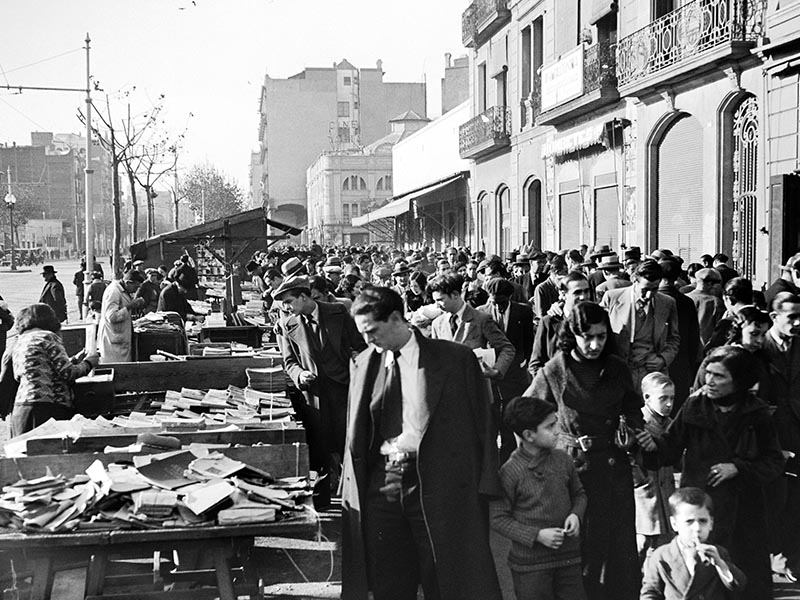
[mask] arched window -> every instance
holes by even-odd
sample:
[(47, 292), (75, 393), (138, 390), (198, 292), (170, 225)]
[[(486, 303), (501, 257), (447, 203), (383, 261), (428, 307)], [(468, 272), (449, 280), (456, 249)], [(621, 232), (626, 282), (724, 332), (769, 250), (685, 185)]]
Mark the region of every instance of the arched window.
[[(362, 177), (358, 177), (358, 182), (359, 186), (358, 189), (362, 190), (366, 190), (367, 186), (365, 181)], [(354, 185), (353, 189), (356, 189)]]
[(497, 249), (501, 256), (505, 257), (506, 253), (511, 250), (511, 210), (510, 189), (503, 184), (496, 193), (497, 203), (496, 209), (498, 228), (498, 238)]
[(478, 231), (480, 236), (481, 247), (485, 249), (491, 240), (490, 241), (491, 231), (491, 219), (489, 201), (489, 195), (485, 192), (481, 192), (478, 197), (477, 206)]
[(342, 189), (345, 190), (349, 190), (350, 188), (350, 184), (349, 177), (348, 177), (346, 178), (345, 178), (342, 185)]
[(378, 191), (382, 191), (384, 188), (384, 179), (382, 176), (378, 181), (376, 186), (376, 190)]

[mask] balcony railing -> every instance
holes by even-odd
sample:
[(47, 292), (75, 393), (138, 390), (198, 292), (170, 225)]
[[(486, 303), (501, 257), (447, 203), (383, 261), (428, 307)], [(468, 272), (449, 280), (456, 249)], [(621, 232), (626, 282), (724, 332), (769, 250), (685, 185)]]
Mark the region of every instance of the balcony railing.
[(477, 32), (475, 24), (474, 11), (474, 4), (470, 4), (466, 10), (462, 14), (462, 42), (465, 47), (474, 47), (477, 36)]
[(620, 41), (617, 50), (617, 74), (620, 88), (679, 64), (710, 53), (721, 46), (738, 42), (755, 42), (762, 33), (765, 6), (765, 0), (693, 0), (678, 9), (674, 10)]
[(584, 56), (584, 94), (600, 89), (607, 88), (616, 88), (617, 84), (616, 58), (615, 47), (607, 42), (598, 42), (598, 43), (585, 49)]
[(473, 47), (481, 44), (481, 39), (485, 39), (490, 35), (504, 22), (510, 18), (510, 11), (508, 7), (508, 0), (474, 0), (462, 14), (462, 41), (465, 47)]
[(511, 111), (509, 107), (495, 106), (488, 109), (459, 127), (459, 150), (461, 158), (476, 158), (487, 155), (510, 145), (511, 123)]

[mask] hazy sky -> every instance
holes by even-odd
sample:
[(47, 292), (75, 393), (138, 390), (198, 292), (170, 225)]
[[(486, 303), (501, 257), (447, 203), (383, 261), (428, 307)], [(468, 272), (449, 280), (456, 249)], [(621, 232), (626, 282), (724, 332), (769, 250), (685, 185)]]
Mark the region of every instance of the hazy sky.
[[(163, 127), (174, 135), (189, 126), (179, 165), (184, 170), (195, 163), (208, 161), (232, 176), (247, 191), (250, 152), (257, 140), (259, 96), (264, 75), (287, 78), (307, 66), (328, 67), (345, 57), (357, 67), (374, 67), (377, 59), (382, 58), (386, 81), (421, 81), (427, 76), (429, 117), (440, 113), (440, 82), (444, 69), (444, 53), (466, 54), (461, 42), (461, 14), (469, 2), (463, 0), (159, 0), (3, 0), (3, 32), (0, 36), (0, 84), (83, 88), (85, 84), (85, 54), (82, 49), (87, 31), (91, 38), (91, 73), (111, 99), (112, 113), (121, 118), (130, 100), (133, 115), (144, 112), (164, 93)], [(83, 104), (82, 94), (26, 91), (21, 94), (0, 88), (0, 142), (30, 144), (30, 131), (83, 132), (75, 113)], [(95, 103), (105, 103), (104, 93), (94, 92)], [(131, 93), (121, 97), (120, 89)]]

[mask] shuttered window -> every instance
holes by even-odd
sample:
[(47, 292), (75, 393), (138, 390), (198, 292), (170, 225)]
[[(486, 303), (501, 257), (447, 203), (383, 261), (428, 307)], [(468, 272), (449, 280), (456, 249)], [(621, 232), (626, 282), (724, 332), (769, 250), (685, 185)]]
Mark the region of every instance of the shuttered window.
[(698, 262), (700, 255), (714, 249), (704, 247), (703, 232), (703, 175), (702, 126), (695, 117), (687, 116), (674, 123), (666, 133), (658, 149), (657, 172), (658, 183), (657, 212), (657, 247), (667, 248), (680, 255), (688, 262)]
[(574, 192), (564, 193), (559, 195), (560, 205), (560, 215), (559, 219), (560, 231), (560, 249), (577, 248), (581, 245), (581, 196), (579, 191)]
[(608, 187), (595, 190), (595, 246), (608, 244), (612, 249), (616, 249), (618, 245), (618, 208), (617, 187)]

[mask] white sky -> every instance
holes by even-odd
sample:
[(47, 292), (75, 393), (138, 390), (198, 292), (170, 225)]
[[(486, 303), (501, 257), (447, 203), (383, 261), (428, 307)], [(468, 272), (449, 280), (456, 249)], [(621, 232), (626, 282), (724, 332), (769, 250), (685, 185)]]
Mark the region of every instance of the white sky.
[[(91, 38), (91, 69), (93, 77), (109, 95), (136, 87), (129, 97), (133, 115), (147, 110), (160, 94), (165, 94), (163, 125), (173, 136), (189, 126), (179, 165), (182, 171), (199, 162), (208, 161), (238, 181), (247, 193), (250, 152), (257, 140), (258, 106), (263, 76), (288, 77), (309, 67), (328, 67), (345, 57), (357, 67), (374, 67), (377, 59), (382, 58), (386, 81), (428, 81), (428, 117), (440, 113), (440, 86), (446, 51), (458, 56), (467, 53), (461, 43), (461, 15), (469, 0), (193, 0), (66, 0), (3, 0), (0, 42), (0, 84), (83, 88), (85, 84), (85, 54), (82, 49), (87, 31)], [(30, 131), (84, 132), (75, 114), (83, 102), (82, 94), (26, 91), (22, 94), (0, 88), (0, 142), (30, 144)], [(117, 117), (123, 116), (128, 100), (117, 95), (111, 106)], [(95, 103), (106, 102), (102, 93), (93, 93)]]

